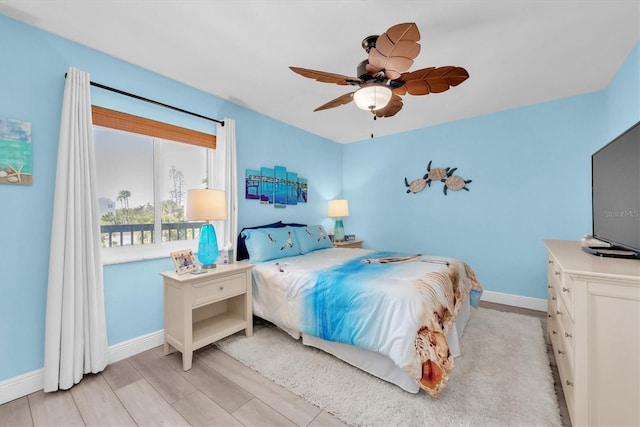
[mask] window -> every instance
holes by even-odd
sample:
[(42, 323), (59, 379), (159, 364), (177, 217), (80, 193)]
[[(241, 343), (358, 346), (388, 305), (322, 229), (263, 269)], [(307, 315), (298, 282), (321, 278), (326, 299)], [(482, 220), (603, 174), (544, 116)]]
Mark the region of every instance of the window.
[[(127, 247), (134, 251), (133, 259), (147, 258), (152, 248), (177, 242), (185, 248), (186, 241), (195, 241), (198, 237), (201, 223), (185, 222), (186, 190), (193, 188), (207, 188), (214, 152), (210, 143), (197, 144), (172, 141), (158, 136), (168, 134), (152, 130), (134, 128), (135, 132), (113, 128), (114, 124), (109, 122), (109, 127), (101, 126), (100, 115), (94, 114), (94, 132), (98, 201), (101, 229), (102, 248)], [(127, 129), (133, 120), (151, 121), (124, 114), (125, 119), (116, 123)], [(181, 138), (180, 127), (159, 123), (177, 133), (168, 136)], [(159, 256), (165, 256), (171, 248), (163, 247)], [(215, 136), (204, 134), (210, 140)]]

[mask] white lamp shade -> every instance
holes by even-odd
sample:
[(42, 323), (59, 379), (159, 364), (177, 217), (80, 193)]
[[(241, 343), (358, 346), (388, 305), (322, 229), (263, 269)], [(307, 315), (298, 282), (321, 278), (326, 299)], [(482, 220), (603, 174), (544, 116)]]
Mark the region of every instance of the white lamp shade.
[(355, 92), (353, 96), (353, 100), (360, 109), (374, 111), (385, 107), (388, 103), (392, 96), (392, 92), (390, 88), (384, 85), (375, 84), (363, 87)]
[(225, 220), (227, 216), (226, 199), (225, 192), (221, 190), (203, 189), (188, 190), (187, 195), (186, 218), (189, 221), (204, 221)]
[(328, 216), (331, 217), (341, 218), (349, 216), (348, 201), (344, 199), (336, 199), (328, 201)]

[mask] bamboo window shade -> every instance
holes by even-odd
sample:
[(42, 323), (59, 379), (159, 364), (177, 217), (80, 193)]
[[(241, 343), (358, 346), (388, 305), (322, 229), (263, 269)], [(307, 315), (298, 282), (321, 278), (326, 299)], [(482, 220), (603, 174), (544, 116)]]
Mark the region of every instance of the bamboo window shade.
[(106, 127), (125, 131), (194, 145), (212, 149), (216, 149), (216, 136), (186, 128), (133, 115), (93, 105), (92, 106), (92, 119), (94, 125)]

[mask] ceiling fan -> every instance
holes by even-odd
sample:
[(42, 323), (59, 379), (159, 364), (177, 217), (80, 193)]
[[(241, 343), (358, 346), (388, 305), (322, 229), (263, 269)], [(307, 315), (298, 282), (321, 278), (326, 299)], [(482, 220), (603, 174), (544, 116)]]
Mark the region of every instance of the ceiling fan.
[(464, 82), (470, 75), (464, 68), (455, 66), (429, 67), (406, 73), (420, 52), (420, 33), (415, 23), (402, 23), (390, 27), (385, 33), (366, 37), (362, 42), (362, 46), (368, 54), (368, 58), (357, 65), (357, 77), (353, 77), (297, 67), (289, 67), (293, 72), (320, 82), (359, 86), (359, 89), (336, 98), (318, 107), (314, 111), (325, 110), (347, 104), (353, 100), (359, 108), (370, 111), (377, 117), (391, 117), (398, 113), (403, 107), (401, 95), (424, 95), (443, 92)]

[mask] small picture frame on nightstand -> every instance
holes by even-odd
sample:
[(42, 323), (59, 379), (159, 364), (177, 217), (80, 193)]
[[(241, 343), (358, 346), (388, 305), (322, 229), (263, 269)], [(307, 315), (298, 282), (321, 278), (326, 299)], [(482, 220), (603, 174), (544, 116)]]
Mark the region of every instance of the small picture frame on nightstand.
[(191, 250), (182, 250), (180, 251), (171, 252), (170, 254), (175, 266), (177, 274), (181, 275), (189, 272), (195, 270), (196, 266), (193, 254)]

